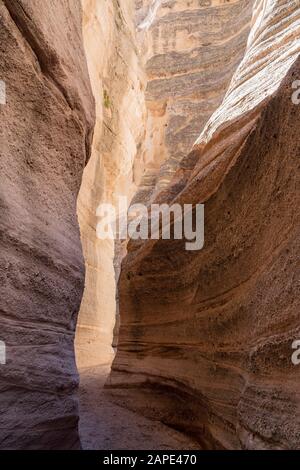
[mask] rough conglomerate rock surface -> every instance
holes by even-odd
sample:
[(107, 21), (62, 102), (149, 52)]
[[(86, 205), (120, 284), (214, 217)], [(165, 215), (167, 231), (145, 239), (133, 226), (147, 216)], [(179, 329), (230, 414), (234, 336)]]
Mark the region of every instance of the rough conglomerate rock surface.
[(1, 399), (0, 422), (0, 449), (44, 449), (79, 448), (78, 430), (78, 404), (76, 394), (78, 379), (74, 356), (74, 333), (84, 282), (84, 266), (76, 214), (76, 200), (84, 167), (89, 157), (94, 121), (94, 102), (90, 88), (81, 32), (81, 8), (78, 0), (54, 0), (50, 1), (28, 0), (0, 0), (0, 79), (6, 83), (6, 105), (0, 105), (1, 172), (0, 285), (0, 339), (6, 343), (7, 363), (0, 366), (0, 387)]
[(296, 266), (299, 243), (299, 107), (292, 102), (293, 82), (300, 77), (299, 10), (298, 1), (256, 1), (253, 24), (245, 56), (237, 71), (221, 106), (213, 115), (188, 157), (183, 159), (170, 185), (157, 195), (156, 202), (205, 203), (205, 245), (201, 251), (186, 251), (184, 240), (153, 240), (129, 243), (127, 257), (123, 264), (119, 287), (121, 324), (118, 350), (109, 384), (116, 397), (128, 406), (196, 437), (203, 449), (298, 449), (300, 444), (300, 424), (299, 367), (291, 362), (293, 340), (300, 338), (299, 317), (299, 279)]

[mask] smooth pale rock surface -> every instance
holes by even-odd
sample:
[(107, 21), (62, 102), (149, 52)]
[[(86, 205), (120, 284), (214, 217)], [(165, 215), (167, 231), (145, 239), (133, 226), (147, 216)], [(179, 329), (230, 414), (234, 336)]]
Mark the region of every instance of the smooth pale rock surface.
[(0, 105), (1, 175), (1, 225), (0, 340), (6, 343), (7, 364), (0, 364), (0, 387), (1, 399), (0, 422), (0, 449), (46, 449), (79, 448), (77, 387), (78, 381), (74, 353), (74, 332), (83, 289), (84, 267), (76, 211), (76, 200), (84, 167), (89, 157), (94, 121), (94, 102), (90, 88), (81, 32), (81, 8), (78, 0), (55, 0), (49, 1), (27, 0), (0, 0), (0, 79), (6, 83), (6, 105)]
[[(115, 276), (118, 276), (119, 263), (123, 250), (122, 245), (115, 247), (113, 240), (102, 240), (97, 237), (97, 224), (101, 219), (95, 215), (98, 207), (102, 202), (117, 205), (119, 195), (128, 197), (129, 202), (138, 187), (134, 171), (134, 162), (138, 147), (143, 139), (146, 117), (144, 94), (145, 86), (145, 77), (141, 70), (135, 34), (133, 3), (127, 1), (95, 0), (82, 0), (84, 14), (83, 29), (85, 47), (93, 91), (96, 99), (96, 111), (97, 117), (93, 145), (92, 157), (84, 172), (82, 184), (78, 200), (78, 212), (86, 271), (85, 289), (81, 305), (76, 336), (76, 360), (79, 367), (88, 367), (111, 362), (113, 355), (112, 342), (117, 310), (116, 301), (116, 283)], [(115, 250), (116, 254), (116, 273), (114, 266)]]
[(233, 78), (224, 102), (211, 118), (193, 150), (181, 163), (170, 185), (157, 195), (157, 202), (205, 203), (205, 245), (203, 251), (187, 252), (182, 241), (163, 240), (128, 244), (129, 252), (122, 267), (120, 286), (120, 304), (121, 324), (119, 345), (109, 385), (117, 400), (124, 400), (129, 408), (140, 408), (141, 412), (196, 437), (203, 448), (250, 449), (298, 449), (300, 444), (300, 424), (299, 367), (292, 365), (292, 342), (299, 337), (299, 289), (296, 262), (299, 251), (299, 132), (299, 106), (292, 103), (293, 83), (300, 75), (300, 29), (298, 1), (264, 0), (256, 2), (254, 21), (245, 57)]

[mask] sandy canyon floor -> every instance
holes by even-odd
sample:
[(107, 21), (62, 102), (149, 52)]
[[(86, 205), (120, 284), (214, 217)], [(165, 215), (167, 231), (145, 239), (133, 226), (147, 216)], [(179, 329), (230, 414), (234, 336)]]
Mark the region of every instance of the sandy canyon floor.
[(199, 449), (198, 445), (183, 434), (172, 429), (160, 423), (146, 418), (115, 404), (110, 395), (109, 390), (103, 388), (110, 371), (110, 364), (96, 367), (80, 370), (80, 436), (83, 449), (98, 450), (185, 450)]

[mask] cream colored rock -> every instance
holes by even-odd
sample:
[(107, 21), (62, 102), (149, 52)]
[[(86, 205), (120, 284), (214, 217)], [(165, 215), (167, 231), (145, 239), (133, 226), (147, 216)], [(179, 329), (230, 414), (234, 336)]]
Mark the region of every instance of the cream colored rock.
[(116, 298), (114, 260), (114, 242), (109, 240), (101, 240), (97, 238), (96, 227), (99, 220), (96, 216), (97, 207), (103, 202), (115, 204), (119, 195), (128, 196), (129, 201), (136, 190), (134, 167), (136, 153), (144, 134), (144, 128), (146, 120), (144, 98), (144, 76), (141, 70), (135, 35), (133, 6), (129, 1), (93, 0), (82, 0), (84, 14), (83, 31), (85, 47), (93, 91), (96, 101), (96, 125), (91, 159), (84, 172), (82, 184), (78, 199), (78, 215), (81, 232), (81, 237), (86, 265), (86, 278), (84, 295), (82, 301), (76, 335), (76, 348), (77, 366), (86, 367), (112, 361), (113, 352), (112, 343), (116, 312)]
[(196, 141), (196, 145), (208, 142), (219, 129), (228, 123), (259, 107), (261, 103), (275, 92), (288, 71), (299, 55), (300, 45), (299, 31), (300, 27), (300, 10), (298, 0), (255, 0), (252, 27), (245, 55), (234, 76), (227, 92), (221, 105), (209, 120), (200, 136)]

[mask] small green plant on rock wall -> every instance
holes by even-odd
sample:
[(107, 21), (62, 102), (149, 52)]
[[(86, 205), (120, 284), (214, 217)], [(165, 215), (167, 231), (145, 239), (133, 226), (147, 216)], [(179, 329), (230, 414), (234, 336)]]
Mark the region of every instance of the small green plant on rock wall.
[(104, 88), (103, 94), (103, 98), (104, 106), (106, 109), (110, 108), (111, 102), (110, 104), (110, 99), (107, 91)]

